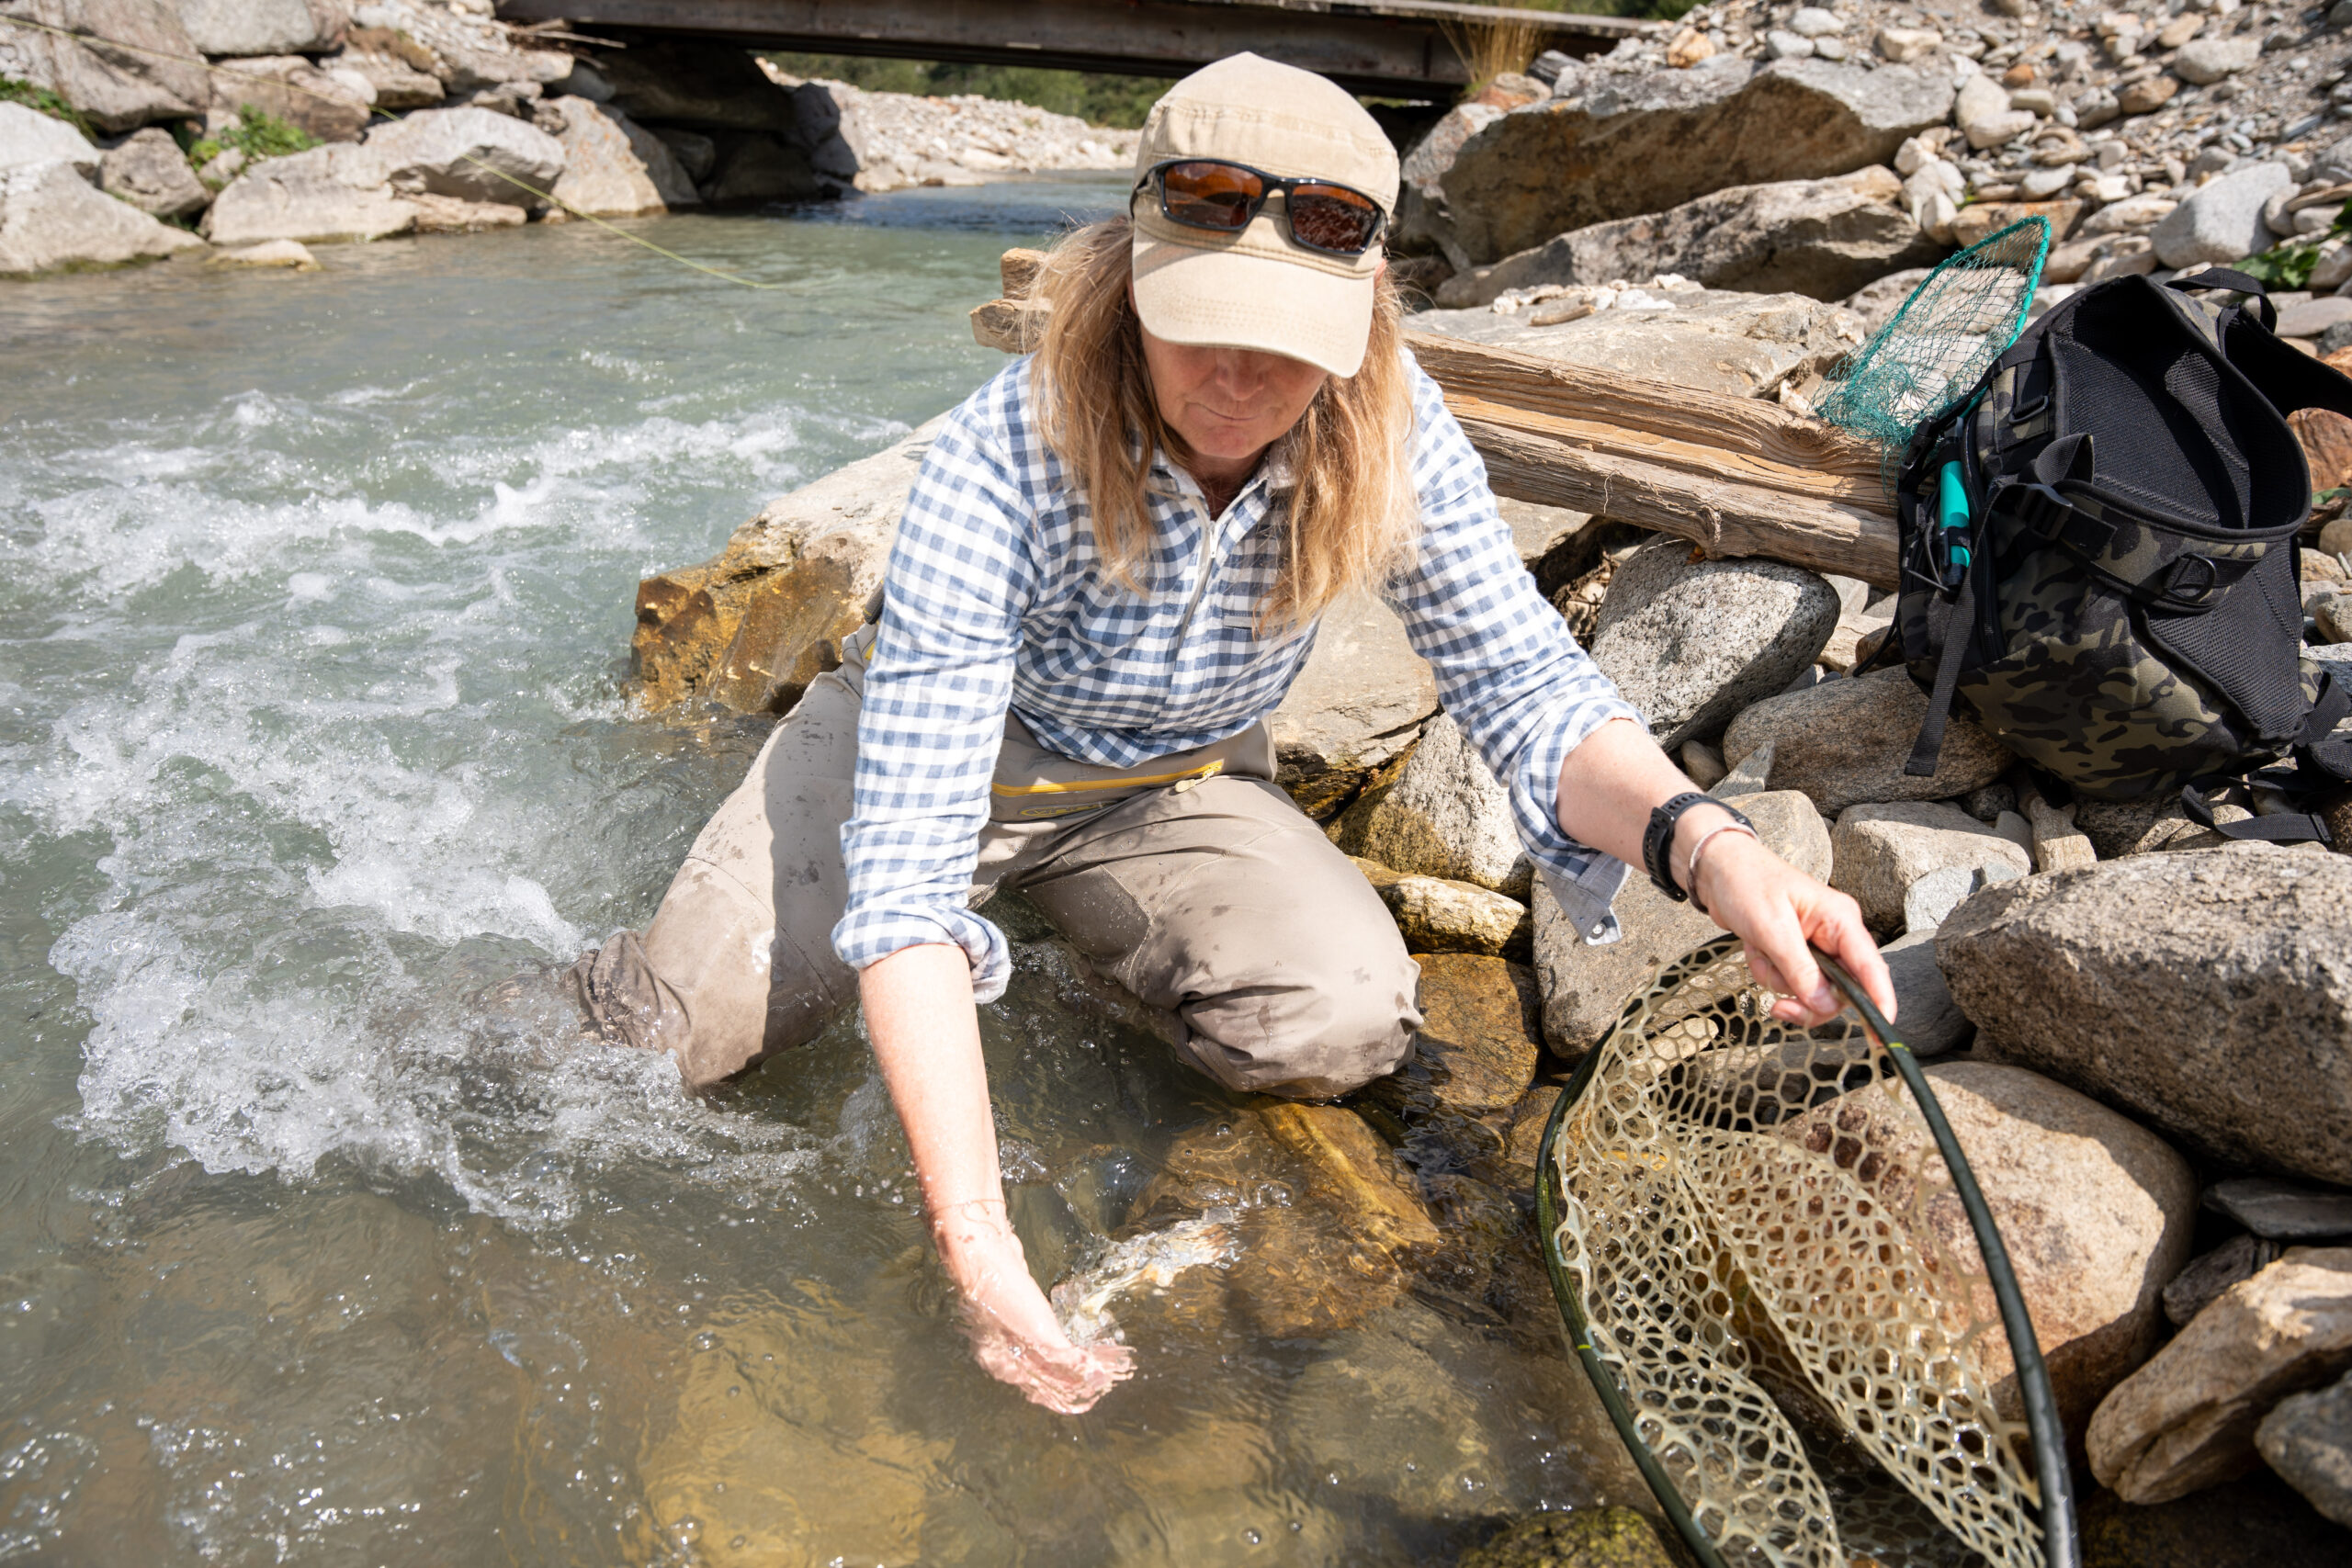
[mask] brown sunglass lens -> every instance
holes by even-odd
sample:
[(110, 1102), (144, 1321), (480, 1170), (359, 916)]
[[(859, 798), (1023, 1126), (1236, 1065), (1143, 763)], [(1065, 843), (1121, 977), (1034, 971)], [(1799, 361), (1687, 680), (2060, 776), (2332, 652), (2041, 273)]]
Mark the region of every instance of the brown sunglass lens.
[(1161, 174), (1167, 209), (1171, 219), (1206, 228), (1237, 231), (1245, 227), (1263, 192), (1262, 183), (1251, 173), (1228, 165), (1211, 164), (1188, 164), (1170, 166)]
[(1288, 193), (1288, 209), (1293, 232), (1301, 243), (1324, 250), (1347, 253), (1363, 251), (1369, 243), (1378, 220), (1379, 209), (1366, 198), (1351, 191), (1329, 186), (1299, 186)]

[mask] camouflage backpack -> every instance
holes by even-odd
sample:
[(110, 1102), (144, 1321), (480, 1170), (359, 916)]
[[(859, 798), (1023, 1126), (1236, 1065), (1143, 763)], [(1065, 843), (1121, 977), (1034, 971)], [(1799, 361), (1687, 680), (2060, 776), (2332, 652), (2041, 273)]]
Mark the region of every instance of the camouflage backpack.
[[(2035, 320), (1965, 398), (1918, 431), (1905, 455), (1896, 494), (1902, 575), (1894, 629), (1888, 639), (1931, 700), (1906, 773), (1932, 774), (1951, 704), (1961, 702), (2025, 762), (2086, 796), (2121, 800), (2261, 767), (2286, 756), (2328, 778), (2352, 777), (2352, 739), (2328, 739), (2352, 697), (2303, 658), (2298, 535), (2310, 514), (2310, 475), (2285, 414), (2307, 407), (2352, 415), (2352, 381), (2271, 333), (2275, 313), (2256, 279), (2215, 269), (2158, 286), (2145, 276), (2120, 277), (2083, 289)], [(2231, 825), (2232, 837), (2325, 838), (2319, 818), (2296, 815)], [(2197, 788), (2183, 791), (2192, 817), (2211, 819)]]

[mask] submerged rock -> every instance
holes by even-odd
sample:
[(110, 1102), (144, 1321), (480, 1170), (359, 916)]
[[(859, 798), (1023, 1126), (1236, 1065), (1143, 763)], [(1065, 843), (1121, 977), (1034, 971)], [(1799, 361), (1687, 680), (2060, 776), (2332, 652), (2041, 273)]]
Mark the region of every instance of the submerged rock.
[(1514, 1108), (1532, 1081), (1542, 1052), (1539, 989), (1530, 968), (1500, 958), (1464, 954), (1420, 955), (1421, 976), (1418, 1001), (1424, 1017), (1412, 1060), (1401, 1073), (1375, 1082), (1366, 1093), (1374, 1100), (1414, 1110), (1429, 1109), (1458, 1115), (1485, 1116)]
[(1673, 1568), (1677, 1561), (1655, 1526), (1642, 1515), (1628, 1507), (1610, 1506), (1541, 1514), (1512, 1523), (1498, 1535), (1459, 1557), (1456, 1568)]
[(1871, 71), (1817, 61), (1781, 61), (1760, 69), (1735, 56), (1719, 55), (1690, 69), (1594, 80), (1584, 92), (1505, 115), (1465, 141), (1442, 180), (1459, 244), (1472, 262), (1485, 265), (1578, 227), (1659, 209), (1726, 186), (1832, 175), (1890, 161), (1904, 140), (1945, 119), (1952, 102), (1951, 77), (1895, 66)]
[(2128, 1502), (2162, 1503), (2244, 1473), (2258, 1462), (2253, 1437), (2261, 1419), (2286, 1395), (2328, 1385), (2352, 1368), (2352, 1249), (2296, 1248), (2208, 1305), (2165, 1349), (2107, 1396), (2088, 1427), (2088, 1453), (2094, 1474)]
[(1697, 560), (1685, 540), (1664, 539), (1645, 547), (1620, 566), (1610, 581), (1589, 648), (1594, 660), (1645, 717), (1657, 744), (1670, 751), (1689, 739), (1712, 739), (1742, 708), (1781, 691), (1815, 660), (1840, 614), (1838, 596), (1821, 577), (1801, 568), (1762, 559)]
[(2137, 856), (1984, 889), (1950, 916), (1939, 936), (1939, 956), (1955, 998), (2013, 1061), (2044, 1071), (2222, 1160), (2341, 1184), (2352, 1179), (2352, 860), (2323, 852), (2241, 846)]
[(60, 160), (0, 169), (0, 276), (22, 276), (55, 270), (110, 266), (203, 248), (200, 241), (94, 188), (70, 163)]
[(2079, 1507), (2083, 1568), (2343, 1568), (2345, 1541), (2342, 1530), (2317, 1513), (2274, 1474), (2257, 1472), (2167, 1504), (2132, 1505), (2104, 1488), (2091, 1488)]
[(1928, 697), (1900, 671), (1883, 676), (1836, 680), (1758, 702), (1734, 718), (1724, 738), (1723, 754), (1734, 767), (1767, 743), (1775, 747), (1770, 778), (1773, 788), (1803, 790), (1828, 816), (1858, 804), (1947, 799), (1991, 783), (2007, 770), (2014, 759), (1969, 716), (1955, 710), (1945, 731), (1936, 772), (1929, 777), (1912, 777), (1903, 772), (1928, 707)]

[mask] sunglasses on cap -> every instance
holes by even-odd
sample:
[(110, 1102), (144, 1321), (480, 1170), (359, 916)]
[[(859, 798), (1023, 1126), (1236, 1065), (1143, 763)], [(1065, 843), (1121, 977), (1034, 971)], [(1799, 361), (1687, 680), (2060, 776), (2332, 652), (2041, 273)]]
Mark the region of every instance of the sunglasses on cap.
[(1283, 192), (1291, 238), (1306, 249), (1348, 258), (1363, 254), (1378, 238), (1386, 218), (1377, 200), (1363, 192), (1325, 180), (1280, 177), (1232, 162), (1187, 158), (1165, 162), (1151, 168), (1135, 188), (1154, 187), (1162, 217), (1178, 225), (1214, 232), (1240, 233), (1256, 217), (1272, 193)]

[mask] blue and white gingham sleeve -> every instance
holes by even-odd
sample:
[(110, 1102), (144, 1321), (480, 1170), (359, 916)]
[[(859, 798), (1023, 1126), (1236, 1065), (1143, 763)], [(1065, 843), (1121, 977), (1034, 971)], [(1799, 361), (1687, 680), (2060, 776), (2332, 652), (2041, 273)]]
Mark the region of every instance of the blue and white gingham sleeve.
[(1610, 908), (1629, 870), (1624, 863), (1566, 835), (1556, 819), (1559, 771), (1571, 751), (1604, 722), (1642, 718), (1577, 642), (1561, 615), (1541, 597), (1495, 504), (1484, 465), (1430, 377), (1411, 366), (1418, 431), (1413, 469), (1421, 512), (1421, 538), (1416, 561), (1387, 591), (1415, 648), (1432, 666), (1442, 705), (1507, 788), (1519, 836), (1563, 908), (1589, 943), (1614, 941), (1619, 931)]
[(865, 677), (851, 818), (841, 829), (849, 901), (832, 938), (842, 961), (859, 970), (907, 946), (952, 941), (968, 954), (977, 1000), (997, 1000), (1011, 976), (1009, 952), (1001, 932), (967, 907), (979, 835), (987, 820), (989, 789), (1011, 695), (1021, 620), (1035, 591), (1034, 512), (1007, 454), (999, 402), (1015, 392), (1001, 376), (967, 402), (940, 429), (911, 490), (886, 575), (885, 610)]

